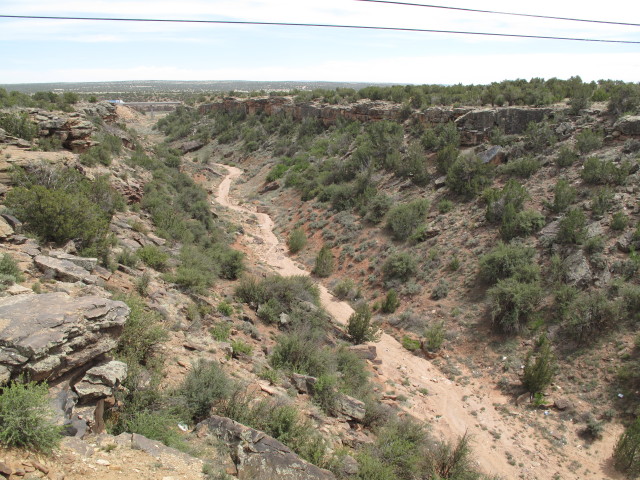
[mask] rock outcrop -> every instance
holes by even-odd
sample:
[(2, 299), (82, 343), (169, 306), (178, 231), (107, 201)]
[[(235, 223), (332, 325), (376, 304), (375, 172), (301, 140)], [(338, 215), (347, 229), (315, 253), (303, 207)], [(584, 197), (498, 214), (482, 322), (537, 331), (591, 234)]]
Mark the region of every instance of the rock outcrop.
[(614, 125), (613, 130), (619, 132), (624, 135), (633, 136), (640, 136), (640, 116), (636, 115), (637, 116), (625, 116), (619, 119)]
[(293, 451), (278, 441), (262, 432), (245, 426), (225, 417), (214, 416), (198, 424), (196, 428), (197, 434), (201, 437), (207, 435), (212, 436), (228, 445), (232, 450), (231, 454), (237, 469), (237, 477), (241, 480), (335, 480), (333, 473), (315, 466), (298, 457)]
[[(34, 258), (34, 262), (38, 269), (52, 278), (56, 278), (63, 281), (76, 282), (83, 282), (87, 284), (94, 284), (98, 282), (98, 277), (92, 274), (86, 269), (73, 262), (68, 259), (55, 258), (50, 256), (39, 255)], [(73, 257), (71, 254), (69, 257)]]
[(83, 402), (95, 400), (113, 395), (115, 389), (126, 379), (127, 373), (127, 365), (119, 361), (111, 361), (100, 365), (93, 367), (87, 371), (82, 379), (77, 383), (73, 387), (81, 402)]
[(130, 312), (129, 308), (122, 302), (109, 300), (98, 296), (89, 296), (74, 298), (64, 293), (49, 293), (38, 295), (20, 295), (0, 299), (0, 381), (6, 381), (23, 373), (28, 374), (32, 380), (54, 379), (75, 368), (86, 364), (98, 357), (114, 349)]
[[(203, 114), (214, 111), (252, 115), (259, 113), (269, 115), (282, 114), (290, 116), (298, 122), (306, 118), (315, 118), (327, 126), (333, 125), (340, 119), (365, 122), (385, 120), (403, 120), (407, 114), (399, 104), (383, 101), (362, 100), (348, 105), (336, 105), (313, 102), (296, 103), (292, 97), (267, 97), (243, 99), (231, 97), (227, 97), (219, 101), (199, 106), (199, 112)], [(454, 121), (461, 132), (462, 144), (468, 146), (477, 145), (486, 140), (492, 128), (498, 127), (504, 130), (506, 134), (522, 134), (530, 122), (540, 122), (555, 112), (552, 108), (514, 107), (479, 109), (451, 107), (433, 107), (420, 111), (416, 110), (408, 113), (409, 117), (428, 125), (440, 124)]]

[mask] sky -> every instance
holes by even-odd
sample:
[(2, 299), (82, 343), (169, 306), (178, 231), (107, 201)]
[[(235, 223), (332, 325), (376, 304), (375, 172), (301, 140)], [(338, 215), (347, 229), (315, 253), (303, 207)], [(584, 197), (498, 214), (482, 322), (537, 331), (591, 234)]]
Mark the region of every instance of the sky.
[[(454, 34), (292, 27), (155, 23), (61, 21), (0, 18), (0, 84), (17, 83), (114, 81), (123, 80), (185, 80), (342, 81), (407, 84), (480, 84), (519, 78), (567, 78), (578, 75), (585, 81), (608, 79), (640, 82), (640, 44), (632, 45), (454, 35)], [(314, 23), (450, 30), (640, 41), (640, 27), (548, 20), (346, 0), (0, 0), (0, 15), (72, 16)], [(621, 22), (640, 23), (640, 2), (631, 0), (610, 0), (603, 2), (565, 0), (526, 2), (495, 0), (433, 0), (438, 5)], [(416, 3), (428, 3), (423, 0), (407, 0)]]

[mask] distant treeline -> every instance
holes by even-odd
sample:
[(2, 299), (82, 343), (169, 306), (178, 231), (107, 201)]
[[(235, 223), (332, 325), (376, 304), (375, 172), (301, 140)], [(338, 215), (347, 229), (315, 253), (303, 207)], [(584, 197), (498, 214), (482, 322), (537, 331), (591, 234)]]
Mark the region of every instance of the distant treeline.
[[(210, 101), (215, 98), (227, 96), (243, 97), (272, 96), (294, 96), (297, 102), (318, 101), (333, 104), (345, 104), (365, 99), (389, 101), (417, 109), (433, 106), (480, 106), (485, 105), (498, 106), (515, 105), (544, 106), (567, 100), (579, 110), (591, 102), (608, 101), (614, 106), (612, 111), (617, 114), (635, 110), (640, 104), (640, 84), (611, 80), (584, 82), (578, 75), (565, 80), (553, 78), (547, 80), (540, 78), (509, 80), (483, 85), (421, 85), (365, 86), (359, 83), (352, 88), (336, 84), (336, 88), (295, 89), (286, 91), (265, 89), (249, 91), (234, 90), (223, 92), (218, 91), (198, 92), (184, 90), (107, 94), (91, 94), (40, 92), (28, 94), (0, 89), (0, 107), (18, 106), (66, 109), (81, 98), (93, 102), (116, 97), (128, 101), (155, 101), (180, 100), (189, 105)], [(333, 84), (309, 81), (308, 86)], [(264, 82), (256, 82), (257, 87)]]

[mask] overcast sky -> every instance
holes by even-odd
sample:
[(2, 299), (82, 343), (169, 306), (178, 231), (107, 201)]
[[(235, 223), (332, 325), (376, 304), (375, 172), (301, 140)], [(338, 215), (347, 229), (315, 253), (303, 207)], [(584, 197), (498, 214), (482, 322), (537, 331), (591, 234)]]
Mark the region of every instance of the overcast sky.
[[(0, 18), (0, 83), (18, 83), (135, 80), (305, 80), (410, 83), (485, 83), (516, 78), (581, 76), (584, 80), (611, 79), (640, 82), (640, 45), (630, 45), (467, 36), (444, 34), (290, 27), (21, 20)], [(640, 27), (566, 22), (344, 0), (74, 0), (0, 0), (0, 15), (21, 15), (131, 17), (341, 24), (611, 39), (640, 41)], [(640, 2), (636, 0), (518, 2), (498, 0), (432, 0), (441, 5), (636, 23), (640, 23)]]

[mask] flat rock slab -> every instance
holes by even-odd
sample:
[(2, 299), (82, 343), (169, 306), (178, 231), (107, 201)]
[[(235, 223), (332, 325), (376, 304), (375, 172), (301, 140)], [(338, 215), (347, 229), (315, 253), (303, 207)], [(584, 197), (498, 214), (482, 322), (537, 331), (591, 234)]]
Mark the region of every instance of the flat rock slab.
[(35, 265), (44, 273), (51, 271), (55, 277), (63, 281), (77, 282), (80, 281), (89, 284), (94, 284), (98, 282), (98, 277), (90, 274), (87, 270), (67, 260), (55, 258), (43, 255), (39, 255), (34, 258)]
[(112, 361), (93, 367), (87, 371), (83, 378), (79, 382), (74, 385), (74, 389), (77, 393), (81, 401), (94, 400), (110, 396), (114, 393), (114, 389), (120, 385), (126, 378), (128, 369), (125, 363), (118, 361)]
[(0, 299), (0, 377), (15, 376), (21, 373), (29, 373), (33, 380), (54, 379), (68, 371), (85, 364), (97, 357), (112, 350), (115, 346), (130, 312), (129, 308), (122, 302), (110, 300), (97, 296), (71, 297), (64, 292), (36, 295), (20, 295)]
[(49, 256), (61, 260), (65, 260), (70, 262), (90, 272), (96, 268), (98, 260), (97, 258), (85, 257), (81, 257), (74, 255), (68, 253), (61, 250), (53, 250), (49, 252)]
[(237, 469), (237, 479), (242, 480), (335, 480), (334, 474), (329, 471), (320, 468), (302, 459), (286, 446), (280, 442), (264, 433), (241, 424), (225, 417), (213, 416), (198, 424), (196, 428), (198, 435), (210, 435), (225, 443), (229, 447)]

